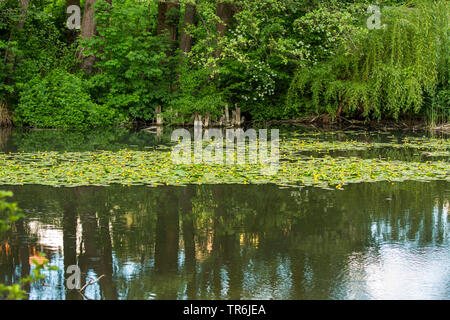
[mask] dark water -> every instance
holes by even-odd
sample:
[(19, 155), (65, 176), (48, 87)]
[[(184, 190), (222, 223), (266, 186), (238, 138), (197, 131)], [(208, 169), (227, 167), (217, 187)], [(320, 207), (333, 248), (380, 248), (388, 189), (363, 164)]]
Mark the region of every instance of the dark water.
[(38, 251), (44, 251), (51, 262), (62, 270), (49, 272), (44, 284), (33, 284), (29, 292), (30, 299), (81, 299), (77, 290), (65, 290), (64, 271), (69, 265), (78, 264), (82, 272), (82, 282), (104, 275), (102, 279), (86, 289), (86, 297), (94, 299), (376, 299), (450, 299), (450, 227), (448, 214), (450, 197), (450, 184), (445, 182), (422, 183), (408, 182), (394, 185), (379, 183), (352, 185), (341, 191), (306, 188), (298, 190), (282, 189), (272, 185), (258, 186), (235, 185), (175, 187), (101, 187), (57, 188), (37, 186), (10, 187), (27, 216), (0, 250), (0, 280), (11, 284), (30, 272), (29, 256)]
[[(450, 299), (450, 225), (449, 220), (450, 182), (368, 183), (348, 185), (344, 190), (324, 190), (316, 188), (284, 189), (271, 185), (211, 185), (180, 187), (125, 187), (121, 186), (62, 188), (29, 185), (0, 187), (14, 192), (14, 199), (24, 211), (26, 218), (19, 221), (0, 247), (0, 283), (16, 283), (33, 269), (29, 258), (38, 252), (43, 252), (60, 271), (47, 271), (45, 281), (26, 288), (29, 299), (83, 299), (77, 290), (67, 290), (65, 280), (67, 267), (76, 264), (82, 271), (82, 285), (103, 275), (100, 281), (86, 287), (85, 296), (91, 299)], [(37, 134), (17, 131), (2, 141), (2, 151), (27, 150), (69, 150), (76, 151), (127, 147), (144, 148), (149, 145), (163, 143), (166, 138), (140, 133), (108, 136), (92, 134), (76, 136), (47, 131)]]

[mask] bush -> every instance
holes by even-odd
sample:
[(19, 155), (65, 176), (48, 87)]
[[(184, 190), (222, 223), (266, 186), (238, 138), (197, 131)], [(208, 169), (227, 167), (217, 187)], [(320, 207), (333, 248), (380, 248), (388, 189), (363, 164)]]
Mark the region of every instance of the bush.
[(114, 111), (103, 106), (98, 105), (92, 102), (89, 94), (82, 81), (82, 79), (65, 71), (56, 69), (45, 76), (36, 76), (30, 82), (23, 86), (20, 94), (19, 103), (15, 110), (15, 116), (14, 120), (16, 124), (44, 128), (74, 128), (93, 127), (109, 125), (116, 121)]
[(216, 83), (212, 81), (208, 70), (202, 68), (197, 70), (185, 67), (180, 68), (178, 87), (177, 93), (174, 96), (169, 105), (171, 110), (180, 117), (177, 117), (173, 114), (169, 115), (176, 121), (179, 121), (196, 113), (203, 115), (210, 113), (213, 117), (221, 114), (226, 103), (223, 98), (223, 93), (216, 87)]

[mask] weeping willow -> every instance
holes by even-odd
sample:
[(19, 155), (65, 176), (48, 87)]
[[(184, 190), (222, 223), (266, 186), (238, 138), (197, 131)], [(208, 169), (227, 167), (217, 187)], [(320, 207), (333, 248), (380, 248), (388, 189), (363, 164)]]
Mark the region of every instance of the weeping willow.
[(287, 109), (304, 114), (330, 114), (333, 118), (342, 113), (352, 117), (383, 119), (387, 118), (396, 119), (400, 117), (419, 115), (436, 120), (446, 121), (450, 120), (449, 93), (449, 31), (448, 27), (449, 11), (449, 4), (444, 0), (434, 1), (417, 0), (402, 6), (382, 10), (382, 22), (385, 26), (379, 29), (367, 30), (349, 39), (349, 44), (329, 60), (312, 67), (298, 69), (287, 94)]

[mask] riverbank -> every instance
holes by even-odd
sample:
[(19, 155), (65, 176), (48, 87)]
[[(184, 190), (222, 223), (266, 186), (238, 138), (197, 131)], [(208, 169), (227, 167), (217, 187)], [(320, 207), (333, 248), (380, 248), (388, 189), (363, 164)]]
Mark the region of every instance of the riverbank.
[(311, 116), (294, 119), (280, 120), (272, 120), (261, 122), (250, 122), (258, 124), (262, 123), (267, 126), (284, 125), (296, 125), (305, 127), (311, 129), (321, 130), (325, 129), (330, 130), (353, 130), (355, 129), (368, 131), (373, 130), (390, 131), (394, 130), (403, 131), (426, 131), (450, 133), (450, 123), (435, 125), (430, 124), (423, 120), (406, 120), (408, 119), (393, 121), (395, 120), (360, 120), (348, 119), (343, 117), (339, 117), (332, 122), (330, 115), (321, 115), (317, 116)]

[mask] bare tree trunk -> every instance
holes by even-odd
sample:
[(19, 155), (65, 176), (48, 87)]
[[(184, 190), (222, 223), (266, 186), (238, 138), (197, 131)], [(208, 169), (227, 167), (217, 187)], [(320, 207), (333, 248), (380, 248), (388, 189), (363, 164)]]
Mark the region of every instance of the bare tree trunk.
[[(81, 39), (85, 40), (89, 39), (96, 34), (96, 23), (94, 19), (94, 5), (97, 0), (86, 0), (85, 3), (82, 21), (81, 28)], [(91, 72), (95, 61), (95, 56), (91, 55), (86, 57), (83, 52), (85, 49), (81, 47), (80, 54), (80, 58), (82, 59), (81, 66), (82, 70), (86, 72)]]
[(178, 23), (167, 19), (167, 14), (171, 9), (175, 9), (179, 10), (180, 8), (178, 1), (160, 1), (158, 4), (158, 15), (157, 34), (163, 34), (167, 29), (168, 33), (168, 39), (173, 43), (177, 41), (178, 37)]
[[(217, 0), (216, 9), (216, 15), (221, 19), (216, 24), (217, 33), (219, 38), (223, 37), (225, 34), (233, 17), (237, 10), (236, 5), (230, 2), (225, 2), (222, 0)], [(221, 55), (221, 51), (219, 48), (214, 54), (217, 59)]]
[(187, 3), (185, 7), (184, 17), (182, 31), (181, 29), (180, 44), (180, 48), (183, 54), (189, 53), (191, 51), (192, 45), (192, 38), (186, 31), (186, 29), (195, 24), (195, 16), (196, 10), (195, 5)]
[[(168, 13), (174, 10), (178, 10), (179, 13), (180, 5), (178, 0), (173, 1), (162, 1), (158, 2), (158, 13), (157, 34), (162, 34), (167, 32), (167, 36), (170, 44), (170, 48), (166, 53), (167, 56), (171, 56), (174, 52), (177, 47), (178, 33), (178, 26), (179, 18), (175, 20), (171, 19), (168, 19)], [(172, 91), (176, 90), (178, 88), (174, 82), (176, 81), (176, 75), (174, 76), (173, 64), (170, 67), (170, 87)]]
[(22, 9), (21, 12), (21, 18), (18, 24), (18, 28), (21, 29), (23, 28), (26, 18), (27, 12), (27, 10), (29, 6), (30, 0), (21, 0), (19, 1)]

